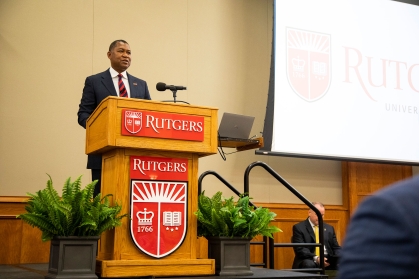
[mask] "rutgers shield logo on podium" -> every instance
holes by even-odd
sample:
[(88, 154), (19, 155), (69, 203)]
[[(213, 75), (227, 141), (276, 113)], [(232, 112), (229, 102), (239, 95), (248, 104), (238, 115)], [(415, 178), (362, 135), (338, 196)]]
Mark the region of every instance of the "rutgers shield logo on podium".
[(291, 28), (287, 28), (286, 34), (287, 38), (287, 75), (290, 85), (296, 94), (307, 101), (316, 101), (327, 93), (331, 82), (330, 71), (330, 35)]
[(173, 183), (145, 181), (132, 181), (132, 195), (131, 214), (132, 218), (131, 233), (134, 241), (138, 248), (148, 255), (156, 258), (160, 258), (168, 255), (179, 247), (185, 237), (186, 231), (186, 201), (187, 183)]
[(125, 127), (127, 131), (133, 134), (137, 133), (141, 130), (142, 126), (142, 112), (133, 111), (129, 110), (125, 110), (124, 119), (125, 119), (124, 124)]
[[(185, 173), (187, 179), (187, 159), (179, 159), (140, 156), (136, 157), (131, 157), (131, 178), (140, 177), (148, 177), (152, 180), (135, 179), (131, 179), (131, 218), (130, 229), (132, 238), (136, 246), (143, 252), (155, 258), (162, 258), (174, 252), (182, 243), (186, 235), (187, 221), (187, 203), (188, 183), (185, 181), (175, 181), (185, 179)], [(157, 179), (171, 177), (172, 181), (157, 180)], [(178, 171), (171, 175), (167, 173)]]

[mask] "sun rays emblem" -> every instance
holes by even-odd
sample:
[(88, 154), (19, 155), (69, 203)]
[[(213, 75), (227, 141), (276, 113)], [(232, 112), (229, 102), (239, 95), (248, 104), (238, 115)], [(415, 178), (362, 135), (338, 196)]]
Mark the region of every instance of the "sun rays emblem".
[(287, 52), (287, 75), (289, 83), (295, 93), (305, 100), (311, 102), (319, 99), (326, 94), (329, 88), (331, 80), (330, 62), (331, 36), (327, 34), (320, 33), (291, 28), (287, 28), (286, 32)]
[(131, 185), (131, 215), (130, 230), (133, 241), (140, 250), (149, 255), (156, 258), (162, 258), (174, 252), (181, 244), (185, 238), (187, 219), (186, 215), (187, 209), (187, 182), (150, 181), (148, 180), (132, 180)]

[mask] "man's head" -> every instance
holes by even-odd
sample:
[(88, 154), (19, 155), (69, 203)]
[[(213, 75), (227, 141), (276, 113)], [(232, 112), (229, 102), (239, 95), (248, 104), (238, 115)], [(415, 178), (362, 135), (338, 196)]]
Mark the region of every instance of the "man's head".
[[(308, 214), (310, 220), (314, 225), (318, 226), (318, 218), (316, 214), (313, 210), (309, 209)], [(324, 205), (322, 203), (318, 202), (312, 202), (313, 205), (318, 209), (322, 216), (323, 217), (324, 217), (325, 211)]]
[(131, 61), (131, 52), (129, 44), (126, 41), (122, 40), (117, 40), (113, 42), (112, 42), (109, 48), (107, 55), (110, 60), (112, 68), (118, 72), (120, 73), (123, 72), (129, 68)]

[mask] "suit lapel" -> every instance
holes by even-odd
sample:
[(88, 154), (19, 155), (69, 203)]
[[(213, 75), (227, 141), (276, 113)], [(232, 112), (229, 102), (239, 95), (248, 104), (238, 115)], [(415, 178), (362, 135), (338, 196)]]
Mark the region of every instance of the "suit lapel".
[(327, 243), (328, 242), (327, 239), (328, 234), (326, 233), (327, 231), (326, 230), (326, 226), (324, 226), (324, 233), (323, 231), (324, 237), (324, 242)]
[(310, 223), (308, 219), (306, 219), (305, 224), (307, 231), (311, 237), (313, 242), (314, 244), (315, 242), (315, 237), (313, 228), (312, 228)]
[(111, 96), (118, 96), (110, 74), (109, 69), (107, 71), (103, 72), (101, 76), (102, 80), (102, 83), (109, 92)]

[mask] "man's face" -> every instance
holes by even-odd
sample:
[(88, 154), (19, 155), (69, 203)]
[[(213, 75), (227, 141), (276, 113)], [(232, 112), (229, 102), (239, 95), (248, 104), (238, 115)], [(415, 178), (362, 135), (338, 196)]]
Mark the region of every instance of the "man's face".
[(108, 58), (110, 59), (111, 65), (113, 69), (120, 73), (128, 69), (130, 65), (131, 61), (131, 53), (130, 46), (127, 44), (120, 42), (118, 42), (114, 48), (110, 51), (107, 54)]
[[(313, 210), (310, 209), (308, 213), (310, 221), (315, 225), (318, 226), (318, 218), (316, 214)], [(318, 204), (315, 205), (315, 206), (320, 212), (322, 216), (323, 217), (324, 217), (325, 211), (324, 207)]]

